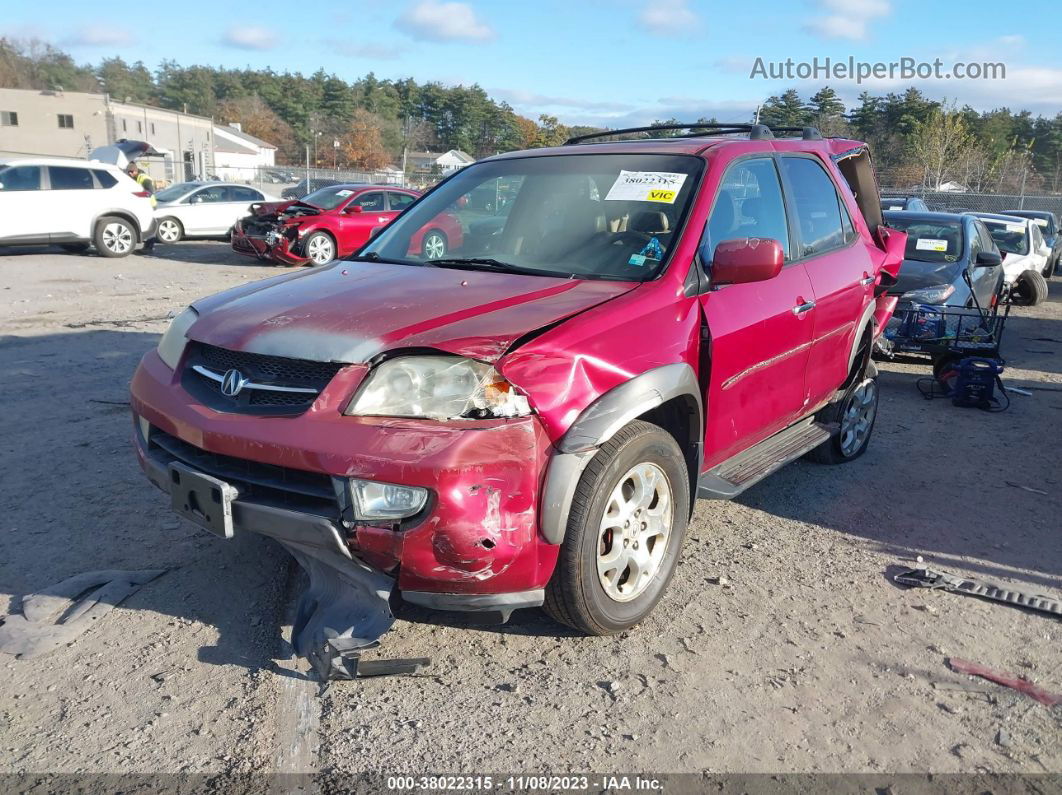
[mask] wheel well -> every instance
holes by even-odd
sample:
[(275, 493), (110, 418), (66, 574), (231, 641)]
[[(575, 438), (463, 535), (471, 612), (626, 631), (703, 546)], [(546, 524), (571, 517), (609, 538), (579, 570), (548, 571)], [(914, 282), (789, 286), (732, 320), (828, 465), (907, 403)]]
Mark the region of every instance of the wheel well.
[(697, 481), (699, 476), (702, 458), (702, 423), (699, 415), (700, 407), (695, 399), (689, 395), (681, 395), (667, 401), (636, 418), (659, 426), (673, 436), (683, 453), (689, 475), (690, 493), (690, 508), (691, 514), (695, 501)]
[(842, 392), (848, 389), (866, 370), (870, 362), (873, 349), (873, 334), (874, 320), (872, 319), (864, 328), (857, 344), (855, 354), (850, 371), (839, 390)]
[(94, 235), (101, 221), (107, 218), (112, 217), (119, 218), (129, 223), (136, 234), (138, 242), (142, 242), (143, 236), (139, 223), (135, 216), (123, 210), (110, 210), (99, 214), (93, 221), (92, 229)]

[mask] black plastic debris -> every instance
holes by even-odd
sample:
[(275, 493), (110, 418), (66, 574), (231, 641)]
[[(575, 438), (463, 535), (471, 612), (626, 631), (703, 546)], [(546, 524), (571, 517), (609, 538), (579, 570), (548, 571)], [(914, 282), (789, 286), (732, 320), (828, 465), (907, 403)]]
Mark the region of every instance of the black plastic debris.
[(992, 583), (956, 576), (923, 566), (918, 568), (907, 570), (894, 575), (894, 580), (900, 584), (966, 594), (1021, 607), (1056, 616), (1062, 616), (1062, 602), (1042, 595), (1033, 595), (1000, 586)]

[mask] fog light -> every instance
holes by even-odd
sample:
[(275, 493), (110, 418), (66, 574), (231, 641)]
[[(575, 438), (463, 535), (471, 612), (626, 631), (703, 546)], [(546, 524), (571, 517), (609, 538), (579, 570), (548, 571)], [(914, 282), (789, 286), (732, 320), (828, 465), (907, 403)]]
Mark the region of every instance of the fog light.
[(358, 479), (350, 479), (355, 519), (361, 521), (393, 521), (415, 515), (423, 508), (427, 501), (428, 490), (418, 487), (411, 487)]

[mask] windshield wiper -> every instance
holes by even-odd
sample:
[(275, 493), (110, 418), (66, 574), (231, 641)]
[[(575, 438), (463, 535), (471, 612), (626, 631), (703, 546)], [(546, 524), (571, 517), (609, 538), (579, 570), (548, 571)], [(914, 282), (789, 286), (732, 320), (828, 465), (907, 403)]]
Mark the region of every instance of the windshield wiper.
[(345, 257), (345, 261), (358, 261), (379, 262), (389, 264), (412, 265), (419, 266), (427, 263), (419, 262), (394, 258), (384, 258), (374, 251), (370, 251), (361, 255)]
[(493, 258), (479, 257), (471, 257), (467, 258), (444, 258), (429, 260), (424, 263), (438, 267), (475, 270), (502, 270), (513, 273), (529, 275), (546, 276), (558, 278), (575, 278), (575, 274), (569, 273), (561, 273), (544, 269), (531, 268), (501, 261)]

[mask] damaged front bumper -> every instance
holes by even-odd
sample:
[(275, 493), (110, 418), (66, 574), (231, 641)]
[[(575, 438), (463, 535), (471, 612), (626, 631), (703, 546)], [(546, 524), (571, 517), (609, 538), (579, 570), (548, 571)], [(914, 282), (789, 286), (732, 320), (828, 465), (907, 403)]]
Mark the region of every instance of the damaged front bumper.
[[(354, 364), (340, 373), (307, 412), (295, 417), (272, 418), (211, 411), (186, 392), (171, 369), (152, 351), (145, 356), (130, 385), (138, 459), (151, 481), (171, 494), (170, 466), (177, 464), (233, 484), (239, 493), (231, 504), (232, 529), (272, 536), (293, 551), (301, 564), (308, 555), (340, 572), (369, 571), (388, 578), (404, 600), (434, 609), (501, 613), (505, 617), (515, 609), (541, 605), (560, 548), (544, 539), (537, 526), (542, 479), (553, 449), (537, 417), (446, 422), (343, 416), (342, 410), (364, 369)], [(431, 495), (419, 515), (385, 526), (357, 520), (346, 497), (352, 477), (427, 489)]]
[(252, 232), (244, 229), (241, 224), (237, 224), (231, 234), (230, 241), (232, 248), (236, 253), (255, 257), (260, 260), (292, 266), (307, 264), (310, 260), (298, 252), (300, 242), (287, 234), (288, 229), (279, 224), (271, 229), (259, 224), (262, 228)]

